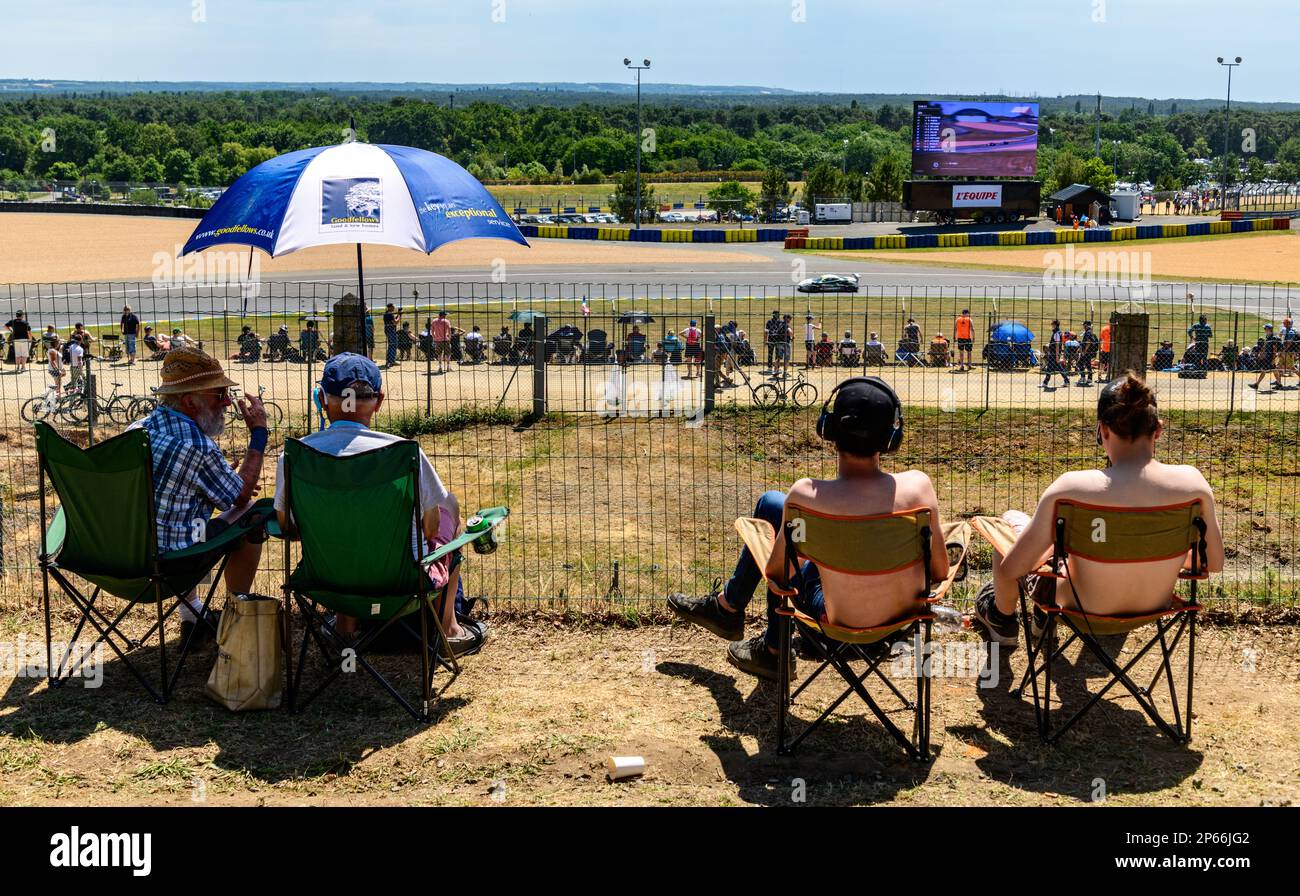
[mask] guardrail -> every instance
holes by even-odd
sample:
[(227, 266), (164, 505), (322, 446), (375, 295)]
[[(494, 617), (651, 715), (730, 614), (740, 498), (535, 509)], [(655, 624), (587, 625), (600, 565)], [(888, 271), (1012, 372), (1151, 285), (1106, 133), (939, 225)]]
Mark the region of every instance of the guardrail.
[(1207, 222), (1183, 224), (1135, 225), (1106, 228), (987, 232), (981, 233), (897, 234), (859, 237), (786, 237), (785, 247), (789, 249), (833, 249), (856, 250), (1002, 246), (1019, 245), (1054, 245), (1072, 243), (1115, 242), (1148, 239), (1157, 239), (1290, 229), (1290, 219), (1286, 217), (1271, 217), (1250, 220)]
[(788, 228), (725, 229), (649, 228), (554, 225), (520, 225), (520, 231), (527, 238), (703, 243), (784, 242), (786, 249), (893, 249), (1027, 245), (1048, 245), (1091, 242), (1115, 242), (1139, 239), (1156, 239), (1217, 234), (1290, 229), (1289, 217), (1269, 217), (1235, 221), (1202, 222), (1186, 224), (1134, 225), (1106, 228), (970, 233), (892, 234), (858, 237), (831, 236), (818, 237), (795, 235), (798, 231)]

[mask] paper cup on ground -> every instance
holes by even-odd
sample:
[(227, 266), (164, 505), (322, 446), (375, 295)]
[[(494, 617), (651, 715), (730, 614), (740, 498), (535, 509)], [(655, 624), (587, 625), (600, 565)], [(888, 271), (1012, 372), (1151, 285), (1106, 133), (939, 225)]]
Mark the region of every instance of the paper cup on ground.
[(614, 781), (630, 778), (644, 774), (645, 768), (645, 759), (640, 756), (610, 756), (606, 762), (607, 772), (610, 779)]

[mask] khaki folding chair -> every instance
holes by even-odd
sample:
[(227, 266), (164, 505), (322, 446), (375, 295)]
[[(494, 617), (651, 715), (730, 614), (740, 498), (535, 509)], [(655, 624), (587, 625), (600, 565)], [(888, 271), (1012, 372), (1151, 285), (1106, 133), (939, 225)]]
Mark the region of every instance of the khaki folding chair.
[[(932, 528), (928, 509), (914, 509), (873, 516), (832, 516), (795, 504), (786, 504), (784, 535), (787, 562), (782, 582), (769, 582), (769, 587), (784, 598), (777, 612), (780, 618), (779, 677), (781, 700), (778, 712), (778, 753), (788, 756), (852, 694), (857, 694), (890, 734), (914, 760), (927, 760), (930, 755), (930, 684), (925, 669), (934, 617), (929, 606), (944, 597), (964, 566), (970, 528), (964, 521), (944, 525), (945, 543), (956, 547), (957, 555), (947, 578), (934, 587), (930, 574)], [(853, 628), (810, 617), (792, 605), (789, 598), (798, 593), (788, 582), (803, 558), (811, 561), (819, 568), (883, 582), (885, 577), (912, 574), (919, 563), (924, 571), (924, 585), (917, 593), (915, 606), (895, 620), (877, 626)], [(791, 742), (786, 742), (788, 707), (828, 666), (838, 671), (848, 685), (845, 691)], [(908, 699), (881, 669), (890, 652), (866, 649), (894, 636), (913, 640), (916, 700)], [(792, 694), (790, 690), (791, 625), (796, 621), (831, 642), (827, 649), (814, 638), (808, 639), (823, 662)], [(753, 518), (740, 518), (734, 525), (760, 569), (765, 569), (776, 536), (768, 522)], [(874, 674), (913, 716), (911, 736), (905, 735), (865, 687)], [(857, 659), (867, 664), (860, 674), (849, 664)]]
[[(1027, 684), (1031, 689), (1038, 729), (1043, 742), (1054, 743), (1117, 684), (1123, 685), (1149, 717), (1170, 739), (1183, 744), (1191, 738), (1196, 614), (1203, 607), (1197, 603), (1197, 582), (1206, 578), (1206, 528), (1200, 501), (1151, 508), (1119, 508), (1061, 499), (1055, 506), (1053, 557), (1037, 574), (1069, 580), (1078, 608), (1036, 605), (1046, 618), (1037, 639), (1033, 634), (1028, 596), (1020, 589), (1021, 616), (1028, 650), (1028, 666), (1015, 693), (1021, 696)], [(1172, 601), (1166, 610), (1132, 615), (1100, 615), (1086, 612), (1088, 589), (1075, 583), (1070, 561), (1073, 556), (1101, 563), (1143, 564), (1186, 556), (1187, 564), (1169, 583)], [(1060, 727), (1053, 730), (1050, 709), (1053, 664), (1076, 639), (1111, 673), (1106, 683)], [(1152, 624), (1157, 631), (1122, 667), (1100, 644), (1097, 636), (1127, 633)], [(1015, 539), (1014, 531), (1001, 519), (978, 517), (971, 524), (1004, 555)], [(1171, 661), (1183, 634), (1187, 634), (1188, 652), (1185, 709), (1181, 711)], [(1148, 686), (1139, 688), (1128, 673), (1158, 644), (1162, 660)], [(1152, 694), (1162, 678), (1166, 681), (1173, 722), (1167, 721), (1156, 707)], [(1058, 619), (1070, 632), (1068, 639), (1053, 648)], [(1172, 593), (1179, 580), (1189, 582), (1189, 599), (1183, 599)]]

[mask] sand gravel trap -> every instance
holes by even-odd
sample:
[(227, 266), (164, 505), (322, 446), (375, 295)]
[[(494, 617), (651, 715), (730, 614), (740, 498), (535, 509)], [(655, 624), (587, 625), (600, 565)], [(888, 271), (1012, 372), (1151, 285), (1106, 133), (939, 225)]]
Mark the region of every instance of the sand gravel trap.
[(988, 249), (828, 252), (832, 257), (947, 265), (1044, 270), (1051, 266), (1079, 271), (1097, 270), (1104, 258), (1101, 253), (1132, 253), (1129, 270), (1138, 271), (1149, 269), (1150, 276), (1193, 279), (1290, 283), (1300, 282), (1300, 241), (1293, 232), (1255, 236), (1248, 235), (1181, 242), (1086, 244), (1045, 247), (1015, 247)]
[[(197, 220), (94, 215), (6, 213), (0, 216), (0, 282), (22, 283), (106, 280), (149, 280), (158, 264), (155, 253), (177, 252), (192, 232)], [(750, 252), (716, 248), (690, 248), (614, 242), (535, 240), (529, 249), (501, 240), (470, 240), (445, 246), (426, 258), (414, 251), (373, 245), (365, 248), (366, 267), (483, 267), (486, 273), (497, 258), (508, 264), (546, 265), (601, 264), (740, 264), (766, 260)], [(264, 276), (304, 271), (355, 270), (356, 259), (353, 245), (306, 249), (278, 259), (261, 256), (260, 269)]]

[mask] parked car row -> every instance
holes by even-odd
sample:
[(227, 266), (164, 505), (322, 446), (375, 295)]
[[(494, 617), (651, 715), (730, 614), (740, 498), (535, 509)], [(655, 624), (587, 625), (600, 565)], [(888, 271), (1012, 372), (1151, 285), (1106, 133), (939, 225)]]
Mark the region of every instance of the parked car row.
[(549, 225), (556, 224), (617, 224), (621, 222), (618, 216), (611, 213), (562, 213), (560, 214), (524, 214), (517, 217), (517, 224)]

